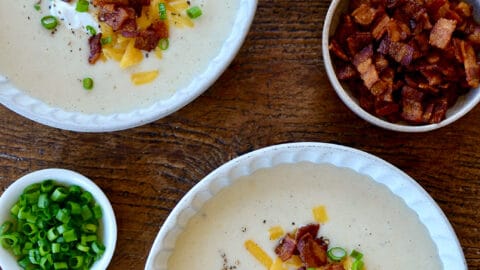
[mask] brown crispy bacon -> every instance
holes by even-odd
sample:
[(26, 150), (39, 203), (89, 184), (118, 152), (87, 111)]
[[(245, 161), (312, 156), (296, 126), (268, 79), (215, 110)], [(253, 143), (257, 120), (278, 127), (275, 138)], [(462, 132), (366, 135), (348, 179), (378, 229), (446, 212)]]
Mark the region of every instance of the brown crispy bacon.
[(136, 15), (135, 17), (135, 12), (133, 8), (117, 6), (113, 4), (108, 4), (100, 7), (99, 9), (98, 18), (100, 22), (104, 22), (110, 26), (111, 26), (114, 31), (120, 30), (125, 23), (130, 20), (135, 21)]
[(354, 56), (353, 63), (360, 75), (366, 87), (369, 89), (380, 79), (374, 65), (372, 62), (373, 50), (373, 46), (369, 45), (362, 50)]
[(141, 31), (138, 35), (135, 41), (135, 47), (142, 50), (150, 51), (154, 49), (159, 43), (160, 39), (168, 37), (168, 29), (166, 25), (163, 21), (157, 21), (145, 30)]
[(460, 41), (460, 47), (462, 55), (462, 57), (464, 61), (464, 66), (466, 74), (466, 79), (468, 83), (469, 86), (474, 87), (478, 87), (480, 83), (480, 66), (478, 65), (474, 49), (473, 48), (470, 44), (464, 41)]
[(297, 248), (297, 243), (295, 239), (289, 234), (286, 234), (281, 240), (275, 249), (275, 252), (282, 261), (286, 261), (292, 257), (295, 252)]
[(320, 226), (319, 224), (308, 224), (299, 228), (298, 229), (295, 235), (295, 240), (298, 242), (300, 238), (302, 238), (304, 235), (309, 234), (313, 237), (315, 238), (317, 236)]
[(430, 34), (430, 41), (429, 39), (430, 44), (436, 47), (441, 49), (445, 49), (448, 43), (449, 43), (456, 26), (456, 21), (454, 20), (449, 20), (444, 18), (440, 18), (435, 24)]
[(102, 33), (99, 33), (89, 38), (89, 45), (90, 51), (88, 60), (90, 64), (93, 64), (100, 58), (102, 51), (101, 43)]
[(325, 250), (318, 244), (310, 233), (305, 234), (298, 240), (297, 247), (301, 259), (305, 264), (306, 268), (314, 267), (318, 267), (323, 266), (327, 264), (327, 255)]

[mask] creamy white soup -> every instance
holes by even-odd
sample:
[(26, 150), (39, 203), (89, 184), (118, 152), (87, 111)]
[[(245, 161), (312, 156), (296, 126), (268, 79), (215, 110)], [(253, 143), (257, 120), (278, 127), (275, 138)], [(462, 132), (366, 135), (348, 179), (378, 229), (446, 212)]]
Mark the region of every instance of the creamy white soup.
[[(2, 25), (0, 29), (0, 76), (4, 76), (18, 88), (54, 107), (59, 107), (69, 111), (107, 114), (115, 112), (124, 112), (149, 106), (158, 100), (168, 98), (179, 89), (188, 85), (194, 77), (204, 71), (211, 59), (218, 55), (223, 44), (234, 26), (239, 0), (190, 0), (192, 6), (200, 6), (204, 15), (194, 20), (196, 27), (190, 28), (170, 27), (170, 40), (168, 50), (164, 51), (162, 59), (156, 58), (153, 52), (138, 66), (122, 70), (116, 61), (98, 62), (94, 65), (88, 64), (89, 45), (87, 32), (78, 29), (73, 31), (60, 24), (54, 34), (42, 27), (40, 21), (42, 17), (50, 14), (48, 7), (50, 0), (42, 0), (40, 13), (34, 7), (38, 0), (21, 0), (17, 1), (0, 1), (0, 21)], [(130, 78), (132, 73), (159, 69), (160, 76), (152, 83), (134, 87)], [(93, 91), (84, 91), (81, 80), (86, 77), (93, 78), (95, 85)]]
[(339, 246), (348, 250), (357, 249), (363, 253), (366, 270), (402, 270), (409, 269), (438, 270), (442, 268), (437, 250), (425, 227), (419, 220), (417, 215), (398, 197), (393, 194), (387, 187), (351, 170), (332, 166), (307, 163), (280, 165), (274, 168), (260, 170), (249, 176), (238, 180), (231, 186), (223, 190), (206, 203), (199, 213), (193, 217), (177, 240), (175, 248), (168, 262), (168, 270), (178, 270), (199, 269), (203, 270), (242, 269), (246, 270), (265, 269), (244, 247), (244, 242), (250, 239), (258, 243), (271, 257), (275, 258), (274, 249), (278, 242), (269, 240), (268, 228), (279, 225), (287, 232), (306, 224), (313, 222), (312, 210), (315, 206), (325, 205), (330, 220), (321, 226), (319, 234), (330, 240), (330, 247)]

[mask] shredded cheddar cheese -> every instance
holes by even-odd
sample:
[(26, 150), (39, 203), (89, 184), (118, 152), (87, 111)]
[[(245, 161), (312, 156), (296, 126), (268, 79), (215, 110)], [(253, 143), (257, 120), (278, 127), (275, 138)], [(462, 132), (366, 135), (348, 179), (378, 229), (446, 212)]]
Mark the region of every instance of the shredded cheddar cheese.
[(269, 229), (270, 240), (275, 240), (279, 238), (285, 234), (283, 228), (280, 226), (274, 226)]
[(273, 261), (270, 257), (258, 244), (251, 240), (247, 240), (244, 245), (247, 250), (254, 257), (262, 264), (268, 269), (270, 269), (273, 263)]
[(313, 207), (312, 213), (313, 211), (313, 216), (315, 220), (316, 221), (321, 224), (326, 224), (324, 223), (328, 222), (328, 217), (327, 212), (325, 206), (321, 205), (314, 208)]
[(276, 258), (275, 260), (269, 269), (270, 270), (288, 270), (284, 265), (283, 261), (279, 258)]
[(135, 73), (131, 75), (131, 79), (134, 85), (139, 85), (146, 84), (151, 82), (157, 78), (159, 74), (159, 70), (155, 70), (153, 71), (141, 72)]

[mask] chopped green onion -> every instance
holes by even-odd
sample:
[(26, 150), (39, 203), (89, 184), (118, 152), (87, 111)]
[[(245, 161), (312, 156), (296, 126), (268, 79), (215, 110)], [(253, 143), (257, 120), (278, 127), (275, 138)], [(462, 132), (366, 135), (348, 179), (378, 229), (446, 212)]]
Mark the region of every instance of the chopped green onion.
[(63, 187), (57, 187), (54, 191), (50, 197), (50, 199), (56, 202), (63, 201), (68, 195), (68, 191)]
[(202, 14), (202, 10), (197, 6), (193, 6), (195, 7), (192, 7), (186, 10), (188, 16), (192, 19), (194, 19), (200, 17)]
[(88, 77), (86, 78), (84, 78), (82, 82), (83, 86), (83, 87), (85, 90), (89, 90), (93, 89), (94, 83), (93, 79)]
[(89, 7), (89, 2), (86, 0), (78, 0), (77, 4), (76, 5), (76, 11), (79, 12), (87, 12)]
[(70, 212), (68, 209), (61, 209), (56, 215), (56, 219), (64, 224), (67, 224), (70, 220), (71, 219)]
[(104, 45), (110, 44), (112, 42), (112, 38), (113, 37), (109, 36), (105, 38), (101, 38), (101, 44)]
[(43, 209), (48, 208), (49, 204), (48, 194), (44, 193), (40, 194), (40, 195), (38, 199), (38, 204), (37, 202), (38, 207)]
[(355, 261), (352, 265), (351, 270), (363, 270), (364, 268), (364, 264), (363, 260), (359, 259)]
[(53, 180), (46, 180), (44, 181), (40, 184), (40, 188), (41, 192), (46, 193), (47, 193), (53, 190), (54, 186), (54, 184)]
[(65, 242), (69, 243), (77, 240), (78, 238), (76, 234), (74, 229), (70, 229), (72, 230), (65, 231), (63, 234), (63, 238), (65, 239)]
[(158, 6), (159, 16), (161, 20), (166, 20), (167, 18), (167, 14), (166, 7), (164, 3), (159, 3)]
[(164, 39), (160, 39), (158, 46), (161, 50), (167, 50), (169, 47), (169, 39), (167, 38), (162, 38)]
[(68, 269), (68, 266), (66, 262), (55, 262), (54, 265), (54, 269), (57, 270), (64, 269)]
[(81, 256), (75, 256), (70, 258), (68, 263), (70, 268), (75, 269), (80, 269), (83, 265), (84, 258)]
[(41, 19), (41, 23), (43, 27), (49, 30), (55, 29), (58, 24), (58, 22), (57, 18), (51, 15), (47, 15), (49, 16), (46, 16)]
[(327, 253), (328, 258), (329, 258), (334, 261), (340, 261), (347, 256), (347, 251), (344, 249), (340, 247), (332, 247), (334, 248), (330, 248)]
[(357, 260), (361, 260), (363, 258), (363, 254), (360, 252), (354, 249), (351, 253), (350, 256)]
[(34, 9), (37, 11), (40, 11), (41, 9), (41, 7), (39, 3), (38, 3), (34, 5)]
[(6, 221), (5, 223), (0, 226), (0, 235), (2, 235), (8, 233), (13, 227), (13, 223), (9, 221)]
[(90, 25), (88, 25), (87, 24), (86, 29), (90, 34), (90, 35), (95, 36), (97, 32), (96, 32), (95, 28)]

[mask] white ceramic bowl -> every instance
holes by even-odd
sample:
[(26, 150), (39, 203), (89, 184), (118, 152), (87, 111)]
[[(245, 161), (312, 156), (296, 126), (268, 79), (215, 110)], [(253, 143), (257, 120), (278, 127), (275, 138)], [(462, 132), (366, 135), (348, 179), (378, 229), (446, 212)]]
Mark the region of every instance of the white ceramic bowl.
[[(94, 182), (82, 175), (73, 171), (62, 169), (45, 169), (30, 173), (20, 178), (10, 185), (0, 197), (0, 226), (7, 220), (11, 220), (9, 210), (16, 203), (26, 187), (32, 184), (41, 182), (47, 179), (51, 179), (58, 183), (66, 185), (78, 185), (83, 189), (90, 192), (102, 208), (103, 214), (99, 229), (99, 233), (106, 248), (103, 256), (93, 265), (92, 270), (102, 270), (106, 269), (110, 262), (115, 249), (117, 237), (117, 230), (116, 219), (111, 205), (108, 199), (102, 191)], [(22, 268), (18, 265), (17, 260), (11, 253), (0, 246), (0, 269), (21, 270)]]
[(73, 112), (50, 106), (45, 103), (26, 94), (0, 75), (0, 103), (19, 114), (32, 120), (52, 127), (81, 132), (101, 132), (122, 130), (150, 123), (177, 111), (195, 99), (214, 83), (232, 61), (240, 48), (248, 32), (256, 10), (257, 0), (240, 0), (239, 6), (233, 28), (217, 55), (212, 59), (206, 69), (193, 79), (186, 87), (179, 89), (170, 97), (163, 100), (159, 100), (149, 107), (137, 109), (127, 112), (107, 115)]
[[(363, 119), (375, 125), (386, 129), (403, 132), (424, 132), (434, 130), (450, 124), (457, 120), (466, 114), (480, 102), (480, 87), (471, 90), (465, 95), (461, 96), (454, 106), (449, 109), (446, 114), (446, 117), (441, 123), (416, 126), (403, 123), (391, 123), (371, 114), (360, 107), (358, 100), (346, 86), (339, 82), (334, 70), (329, 49), (330, 37), (334, 34), (340, 18), (347, 8), (349, 3), (349, 0), (332, 0), (324, 22), (322, 37), (322, 52), (326, 71), (329, 79), (334, 89), (342, 101), (356, 114)], [(480, 21), (480, 2), (475, 0), (465, 0), (469, 3), (474, 6), (477, 21)]]
[[(348, 168), (360, 174), (368, 176), (375, 181), (384, 185), (394, 194), (403, 200), (407, 206), (417, 214), (420, 222), (424, 224), (438, 250), (439, 256), (445, 270), (463, 270), (467, 269), (466, 263), (462, 249), (454, 232), (446, 217), (438, 206), (422, 187), (417, 184), (414, 180), (397, 168), (381, 159), (361, 151), (342, 146), (322, 143), (293, 143), (274, 146), (258, 150), (244, 155), (226, 163), (208, 175), (189, 191), (173, 210), (162, 226), (154, 242), (146, 263), (145, 270), (166, 270), (168, 259), (175, 248), (176, 240), (191, 218), (202, 209), (203, 205), (222, 190), (241, 178), (263, 168), (271, 168), (281, 164), (293, 164), (306, 161), (318, 164), (330, 164), (340, 168)], [(230, 211), (234, 215), (235, 211)]]

